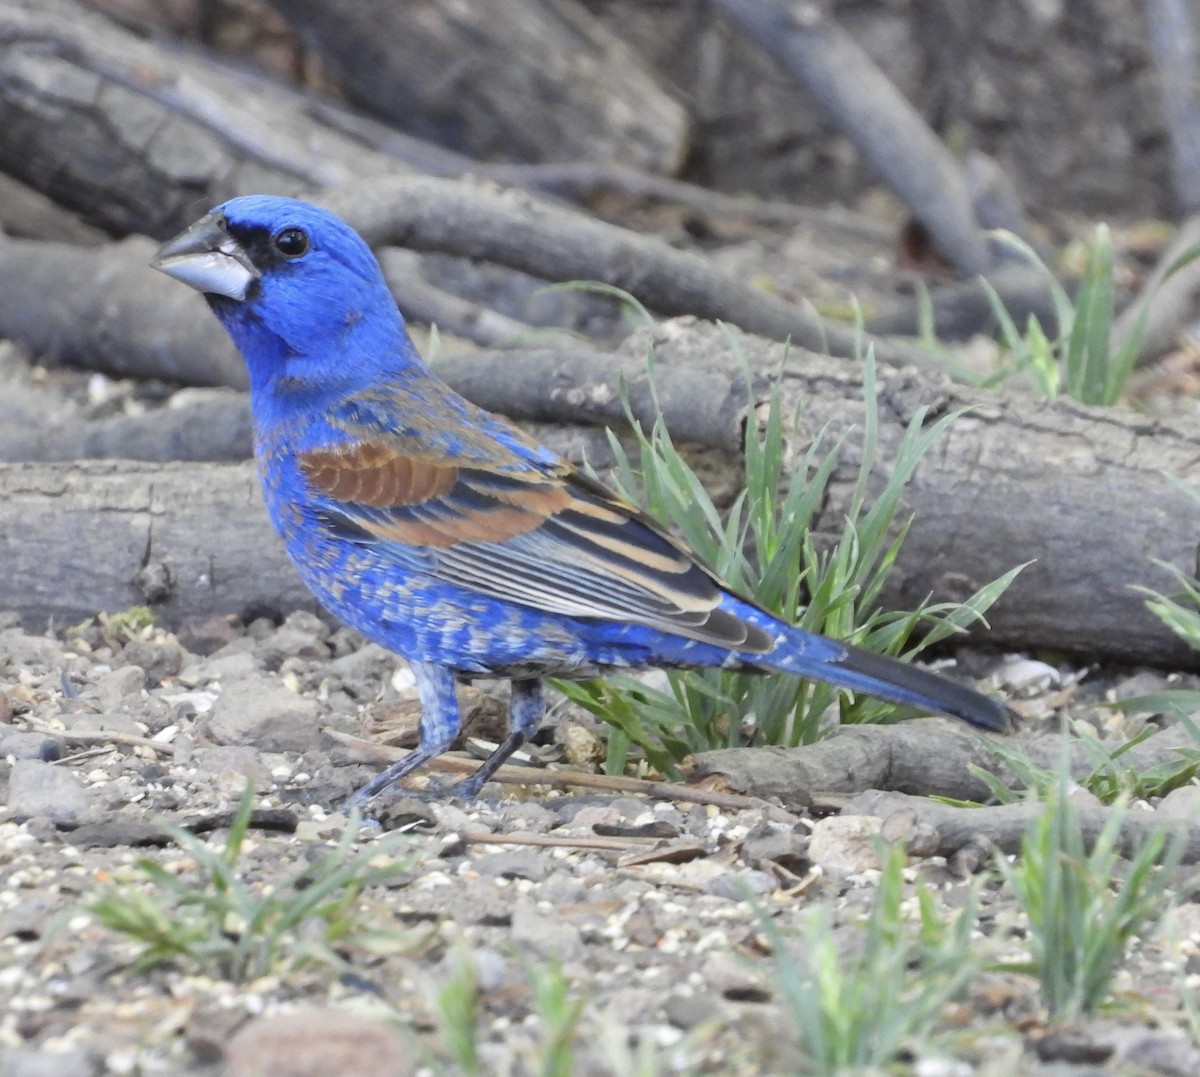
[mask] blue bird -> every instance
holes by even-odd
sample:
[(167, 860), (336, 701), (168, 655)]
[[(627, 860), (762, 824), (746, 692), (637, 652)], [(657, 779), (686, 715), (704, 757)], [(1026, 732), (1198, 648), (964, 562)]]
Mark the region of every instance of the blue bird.
[(485, 676), (511, 679), (510, 732), (479, 769), (450, 792), (473, 797), (504, 760), (535, 733), (543, 717), (543, 677), (588, 678), (614, 669), (712, 667), (800, 675), (1003, 732), (1011, 716), (1005, 705), (938, 675), (793, 627), (733, 591), (654, 521), (508, 422), (471, 404), (436, 377), (421, 361), (368, 244), (339, 218), (310, 204), (280, 197), (252, 196), (228, 200), (160, 249), (151, 265), (202, 292), (248, 364), (258, 470), (270, 516), (308, 588), (340, 621), (409, 660), (422, 703), (419, 747), (353, 794), (352, 803), (364, 802), (447, 749), (461, 729), (455, 679)]

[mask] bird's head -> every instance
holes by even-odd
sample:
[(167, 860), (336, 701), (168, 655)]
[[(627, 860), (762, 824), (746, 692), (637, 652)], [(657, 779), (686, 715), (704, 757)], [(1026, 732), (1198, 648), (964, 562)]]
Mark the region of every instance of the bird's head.
[(376, 258), (359, 235), (335, 215), (308, 203), (284, 197), (247, 195), (223, 203), (165, 245), (156, 254), (150, 265), (203, 293), (248, 363), (252, 389), (271, 391), (281, 387), (334, 388), (335, 384), (370, 383), (417, 359)]

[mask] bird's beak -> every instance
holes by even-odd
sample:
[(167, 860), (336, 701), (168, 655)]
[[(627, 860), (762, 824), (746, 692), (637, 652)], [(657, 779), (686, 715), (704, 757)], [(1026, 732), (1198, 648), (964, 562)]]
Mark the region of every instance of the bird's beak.
[(239, 243), (229, 232), (222, 214), (210, 213), (161, 247), (149, 263), (152, 267), (204, 293), (216, 294), (240, 301), (245, 299), (251, 286), (261, 275)]

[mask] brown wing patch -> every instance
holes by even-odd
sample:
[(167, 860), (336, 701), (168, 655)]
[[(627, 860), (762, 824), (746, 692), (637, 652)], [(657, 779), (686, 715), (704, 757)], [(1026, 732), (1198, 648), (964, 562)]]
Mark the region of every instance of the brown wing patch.
[(544, 519), (573, 505), (573, 499), (570, 493), (557, 482), (536, 477), (529, 479), (527, 484), (513, 488), (497, 488), (488, 482), (489, 476), (468, 471), (463, 474), (463, 483), (477, 494), (495, 501), (497, 507), (508, 505), (525, 512), (538, 513)]
[(317, 490), (338, 501), (380, 509), (419, 504), (446, 495), (458, 481), (458, 468), (452, 465), (441, 465), (407, 456), (378, 443), (365, 443), (347, 451), (315, 451), (304, 454), (299, 461), (307, 479)]
[(542, 513), (498, 504), (495, 508), (464, 515), (449, 514), (426, 517), (395, 518), (382, 522), (368, 521), (363, 524), (366, 530), (382, 539), (418, 546), (447, 547), (466, 542), (490, 542), (501, 543), (537, 528), (547, 518)]
[(539, 476), (495, 476), (488, 473), (409, 456), (395, 448), (378, 442), (366, 442), (346, 451), (314, 451), (303, 455), (300, 462), (305, 476), (315, 489), (338, 502), (386, 512), (385, 516), (360, 520), (360, 526), (378, 538), (416, 546), (448, 547), (463, 542), (503, 542), (530, 531), (571, 503), (571, 495), (559, 484)]

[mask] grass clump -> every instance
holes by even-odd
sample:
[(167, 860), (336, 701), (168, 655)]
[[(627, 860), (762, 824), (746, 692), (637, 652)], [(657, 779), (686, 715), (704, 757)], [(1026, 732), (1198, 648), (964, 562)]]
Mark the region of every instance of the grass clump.
[(924, 889), (917, 892), (915, 924), (905, 915), (902, 850), (888, 848), (876, 893), (862, 927), (861, 947), (849, 955), (840, 952), (828, 902), (815, 908), (800, 945), (789, 945), (765, 913), (759, 918), (775, 957), (774, 983), (789, 1016), (791, 1029), (798, 1041), (796, 1072), (824, 1077), (890, 1066), (906, 1047), (925, 1045), (945, 1006), (959, 996), (980, 968), (970, 950), (970, 937), (977, 918), (977, 891), (973, 890), (953, 922), (944, 922), (933, 894)]
[(190, 869), (176, 874), (146, 856), (136, 861), (130, 879), (110, 886), (87, 906), (100, 923), (139, 945), (133, 967), (136, 972), (170, 963), (198, 972), (236, 982), (312, 963), (344, 964), (341, 952), (350, 947), (371, 947), (382, 941), (382, 934), (368, 925), (357, 908), (365, 888), (390, 881), (412, 868), (411, 859), (395, 859), (396, 840), (381, 841), (354, 851), (360, 820), (355, 812), (332, 850), (269, 887), (247, 883), (239, 869), (252, 814), (253, 789), (247, 786), (222, 847), (216, 848), (179, 826), (168, 828), (172, 839), (190, 862)]
[[(921, 314), (920, 338), (926, 347), (947, 361), (948, 368), (957, 378), (982, 387), (995, 387), (1014, 380), (1052, 399), (1064, 393), (1086, 404), (1111, 406), (1121, 398), (1142, 348), (1148, 317), (1157, 287), (1148, 293), (1123, 340), (1115, 335), (1116, 288), (1114, 255), (1110, 231), (1103, 223), (1097, 227), (1073, 298), (1063, 287), (1035, 250), (1014, 234), (1001, 231), (993, 234), (1044, 277), (1058, 329), (1050, 334), (1035, 315), (1030, 314), (1023, 328), (1018, 326), (997, 292), (985, 278), (980, 280), (996, 322), (999, 341), (1007, 357), (994, 372), (983, 377), (955, 365), (937, 339), (931, 304), (926, 297)], [(1200, 248), (1193, 248), (1174, 260), (1156, 287), (1200, 256)]]
[[(540, 965), (529, 964), (525, 969), (529, 1016), (533, 1018), (534, 1034), (530, 1042), (512, 1045), (522, 1060), (521, 1072), (542, 1077), (569, 1077), (582, 1072), (597, 1072), (596, 1065), (602, 1060), (609, 1068), (604, 1071), (634, 1077), (656, 1077), (660, 1074), (684, 1072), (679, 1066), (667, 1064), (655, 1043), (644, 1040), (635, 1047), (629, 1044), (623, 1030), (610, 1023), (602, 1025), (598, 1037), (585, 1028), (586, 999), (577, 993), (559, 964), (552, 960)], [(480, 1077), (489, 1072), (480, 1046), (481, 1033), (486, 1017), (486, 1000), (470, 957), (463, 953), (451, 965), (447, 975), (431, 994), (432, 1009), (439, 1029), (443, 1052), (464, 1077)], [(512, 999), (506, 998), (505, 1010), (511, 1009)]]
[[(1030, 314), (1023, 328), (1018, 326), (997, 292), (986, 280), (980, 280), (997, 325), (999, 341), (1008, 357), (995, 372), (982, 378), (950, 365), (955, 375), (982, 387), (994, 387), (1015, 380), (1052, 399), (1064, 393), (1086, 404), (1113, 405), (1122, 395), (1141, 347), (1147, 312), (1139, 316), (1127, 338), (1118, 344), (1114, 337), (1115, 288), (1113, 247), (1108, 227), (1100, 225), (1097, 229), (1073, 299), (1033, 249), (1011, 233), (997, 233), (997, 237), (1042, 274), (1052, 302), (1058, 332), (1050, 335), (1035, 315)], [(928, 339), (935, 332), (927, 310), (923, 335)]]
[[(925, 408), (915, 413), (890, 464), (884, 488), (868, 498), (868, 488), (879, 463), (874, 363), (867, 357), (863, 389), (865, 412), (861, 461), (841, 535), (831, 548), (819, 551), (812, 530), (827, 496), (843, 445), (819, 436), (800, 460), (792, 460), (788, 445), (796, 429), (796, 417), (785, 417), (778, 393), (771, 395), (762, 424), (747, 423), (743, 447), (744, 487), (727, 513), (720, 512), (674, 444), (661, 418), (648, 433), (634, 420), (635, 457), (611, 436), (621, 492), (678, 534), (718, 575), (785, 621), (889, 655), (907, 658), (978, 620), (1015, 577), (1017, 568), (982, 588), (963, 604), (928, 604), (909, 611), (882, 611), (877, 605), (908, 528), (899, 517), (904, 488), (923, 456), (958, 416), (950, 415), (929, 423)], [(665, 691), (625, 675), (587, 683), (555, 682), (557, 688), (610, 724), (608, 771), (621, 772), (630, 744), (636, 744), (656, 770), (672, 772), (677, 761), (693, 751), (750, 744), (796, 746), (819, 738), (827, 712), (836, 707), (842, 723), (876, 721), (895, 712), (894, 705), (851, 694), (823, 683), (781, 674), (767, 677), (723, 670), (668, 671)]]
[[(1183, 718), (1196, 737), (1197, 749), (1177, 748), (1174, 759), (1140, 770), (1123, 760), (1129, 752), (1158, 733), (1157, 728), (1147, 728), (1122, 743), (1111, 746), (1086, 733), (1073, 737), (1070, 743), (1079, 747), (1087, 756), (1091, 770), (1071, 778), (1076, 784), (1109, 805), (1128, 800), (1161, 796), (1189, 782), (1200, 769), (1200, 734), (1188, 719)], [(1017, 777), (1015, 789), (985, 768), (969, 765), (969, 771), (987, 785), (994, 801), (1003, 804), (1022, 802), (1032, 796), (1042, 799), (1050, 798), (1062, 778), (1059, 770), (1037, 765), (1015, 746), (991, 739), (983, 746)]]
[[(1135, 584), (1133, 589), (1146, 596), (1146, 607), (1167, 627), (1193, 649), (1200, 650), (1200, 579), (1185, 572), (1173, 564), (1159, 560), (1153, 561), (1174, 579), (1178, 589), (1173, 595)], [(1167, 479), (1193, 501), (1200, 504), (1200, 490), (1168, 474)], [(1200, 709), (1200, 693), (1188, 693), (1188, 702), (1198, 704), (1192, 709)]]
[(1155, 832), (1124, 863), (1122, 859), (1121, 829), (1127, 813), (1123, 803), (1110, 809), (1101, 831), (1089, 840), (1070, 796), (1070, 786), (1064, 764), (1056, 784), (1029, 827), (1015, 862), (997, 856), (998, 867), (1027, 915), (1030, 962), (1018, 969), (1037, 976), (1043, 1002), (1052, 1018), (1066, 1020), (1094, 1013), (1109, 995), (1113, 979), (1132, 939), (1159, 919), (1168, 905), (1169, 870), (1178, 864), (1183, 850), (1179, 842), (1169, 842), (1164, 831)]

